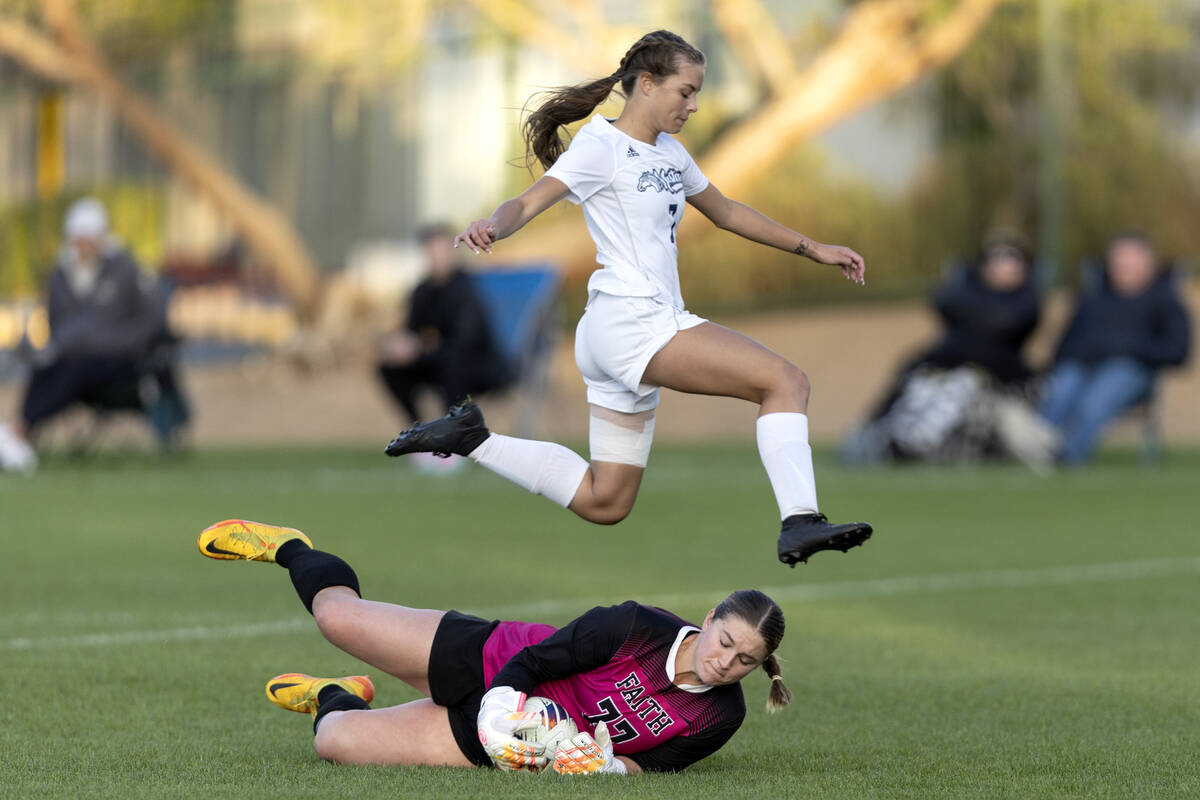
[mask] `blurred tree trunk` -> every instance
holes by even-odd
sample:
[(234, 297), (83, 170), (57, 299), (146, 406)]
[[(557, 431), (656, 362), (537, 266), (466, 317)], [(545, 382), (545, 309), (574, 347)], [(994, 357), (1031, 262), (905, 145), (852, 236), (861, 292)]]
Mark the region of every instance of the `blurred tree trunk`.
[(60, 43), (56, 45), (21, 23), (0, 19), (0, 51), (43, 79), (87, 84), (113, 105), (126, 127), (154, 154), (224, 213), (252, 250), (277, 277), (283, 289), (296, 302), (302, 317), (311, 317), (317, 301), (317, 265), (288, 219), (275, 208), (261, 199), (191, 139), (118, 78), (83, 27), (71, 0), (41, 0), (42, 15)]
[(925, 21), (930, 3), (919, 0), (874, 0), (856, 5), (841, 35), (803, 73), (792, 80), (786, 92), (724, 134), (706, 152), (700, 165), (716, 186), (739, 193), (790, 152), (799, 141), (829, 127), (850, 114), (912, 84), (930, 72), (945, 65), (966, 48), (1002, 0), (961, 0), (949, 11), (935, 20)]
[(0, 53), (16, 62), (33, 74), (46, 81), (58, 83), (72, 82), (78, 79), (79, 73), (70, 57), (36, 30), (18, 21), (4, 19), (0, 19)]
[(486, 18), (489, 23), (530, 47), (547, 52), (582, 72), (585, 81), (611, 74), (625, 49), (639, 34), (632, 34), (632, 38), (622, 44), (615, 44), (615, 28), (592, 13), (584, 12), (575, 4), (566, 6), (565, 10), (573, 14), (583, 35), (578, 35), (560, 26), (526, 0), (468, 0), (478, 13)]
[(780, 31), (772, 22), (769, 11), (760, 0), (713, 0), (714, 20), (717, 26), (736, 54), (738, 60), (768, 87), (772, 96), (783, 96), (797, 76), (795, 61)]

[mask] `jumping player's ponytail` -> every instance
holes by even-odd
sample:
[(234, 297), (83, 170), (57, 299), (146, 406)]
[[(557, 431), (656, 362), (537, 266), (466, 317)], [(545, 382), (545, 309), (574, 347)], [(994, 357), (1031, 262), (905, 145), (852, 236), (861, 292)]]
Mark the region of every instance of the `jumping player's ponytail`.
[(663, 29), (646, 34), (631, 46), (613, 74), (582, 84), (551, 90), (537, 108), (528, 113), (522, 129), (529, 163), (536, 158), (545, 169), (549, 168), (566, 149), (567, 143), (560, 135), (560, 128), (587, 117), (606, 99), (619, 82), (626, 97), (632, 92), (639, 75), (645, 71), (659, 81), (677, 72), (680, 59), (695, 64), (705, 64), (705, 56), (678, 35)]
[(791, 702), (792, 694), (783, 682), (778, 659), (774, 654), (782, 640), (785, 628), (784, 616), (779, 606), (765, 594), (757, 590), (741, 590), (732, 593), (714, 609), (713, 618), (720, 619), (730, 615), (736, 616), (755, 629), (763, 639), (768, 655), (761, 665), (771, 680), (766, 708), (769, 713), (774, 713), (785, 707)]

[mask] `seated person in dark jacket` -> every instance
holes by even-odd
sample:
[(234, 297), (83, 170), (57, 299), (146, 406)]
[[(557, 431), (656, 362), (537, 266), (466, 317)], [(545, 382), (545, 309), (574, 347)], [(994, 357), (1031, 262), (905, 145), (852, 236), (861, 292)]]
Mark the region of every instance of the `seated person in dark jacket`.
[(1086, 462), (1103, 430), (1127, 408), (1148, 398), (1159, 369), (1185, 362), (1189, 346), (1189, 322), (1186, 310), (1174, 292), (1170, 272), (1159, 269), (1152, 244), (1142, 233), (1126, 233), (1115, 238), (1108, 248), (1105, 269), (1096, 284), (1081, 295), (1073, 317), (1057, 349), (1041, 411), (1046, 420), (1060, 429), (1064, 438), (1060, 459), (1069, 465)]
[(427, 260), (429, 276), (413, 290), (405, 330), (390, 334), (382, 340), (379, 372), (387, 388), (414, 423), (418, 421), (417, 394), (422, 387), (428, 386), (438, 390), (444, 409), (472, 394), (498, 388), (509, 380), (510, 372), (494, 344), (485, 309), (471, 278), (455, 261), (452, 243), (453, 233), (448, 226), (436, 224), (423, 228), (418, 236)]
[(1022, 349), (1039, 321), (1040, 297), (1033, 280), (1030, 256), (1016, 238), (995, 238), (985, 245), (982, 256), (975, 264), (955, 270), (938, 289), (931, 300), (945, 327), (939, 342), (904, 365), (890, 393), (876, 409), (869, 422), (846, 438), (842, 457), (857, 463), (893, 459), (963, 459), (994, 455), (1011, 455), (1038, 467), (1051, 459), (1054, 435), (1022, 397), (1032, 374), (1022, 358)]
[(131, 256), (109, 232), (106, 209), (96, 198), (84, 198), (71, 205), (64, 223), (64, 245), (50, 277), (47, 306), (50, 335), (48, 345), (36, 354), (35, 365), (25, 395), (19, 424), (5, 433), (27, 443), (39, 424), (114, 383), (136, 379), (141, 359), (146, 355), (151, 340), (162, 329), (162, 314), (152, 295), (152, 283)]
[(1039, 319), (1039, 296), (1031, 276), (1030, 259), (1022, 247), (1010, 241), (1000, 241), (988, 245), (980, 262), (973, 268), (959, 270), (943, 283), (934, 296), (933, 304), (944, 324), (943, 338), (930, 350), (918, 358), (914, 364), (946, 369), (972, 365), (982, 368), (1003, 385), (1018, 384), (1028, 380), (1032, 373), (1022, 359), (1022, 348), (1036, 327)]

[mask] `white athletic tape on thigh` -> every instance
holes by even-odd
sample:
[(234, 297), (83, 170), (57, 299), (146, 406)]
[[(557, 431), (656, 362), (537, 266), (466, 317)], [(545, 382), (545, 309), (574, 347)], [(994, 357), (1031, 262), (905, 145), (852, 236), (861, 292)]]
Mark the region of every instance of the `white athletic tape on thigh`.
[(614, 411), (593, 404), (591, 408), (589, 437), (591, 460), (633, 465), (645, 468), (647, 464), (653, 438), (655, 413), (653, 409), (631, 414)]

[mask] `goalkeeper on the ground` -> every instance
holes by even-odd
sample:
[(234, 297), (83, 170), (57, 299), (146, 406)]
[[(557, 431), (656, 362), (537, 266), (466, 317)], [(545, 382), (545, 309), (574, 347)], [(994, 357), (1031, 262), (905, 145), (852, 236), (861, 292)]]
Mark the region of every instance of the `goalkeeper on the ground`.
[[(696, 627), (666, 611), (632, 602), (592, 609), (560, 629), (542, 623), (489, 621), (454, 611), (417, 609), (362, 599), (354, 571), (341, 558), (312, 548), (309, 539), (299, 530), (231, 519), (202, 531), (197, 546), (209, 558), (272, 561), (286, 568), (299, 595), (325, 637), (340, 649), (420, 690), (426, 698), (387, 708), (369, 709), (375, 691), (367, 676), (323, 679), (291, 672), (268, 681), (267, 698), (284, 708), (313, 714), (317, 755), (339, 763), (401, 765), (494, 766), (501, 769), (552, 768), (561, 773), (615, 773), (680, 770), (718, 750), (742, 724), (746, 710), (739, 681), (761, 666), (771, 678), (768, 708), (775, 711), (791, 701), (774, 654), (785, 632), (781, 608), (761, 592), (746, 589), (729, 595)], [(553, 753), (514, 735), (534, 724), (533, 715), (522, 710), (526, 695), (545, 696), (564, 706), (581, 732)]]

